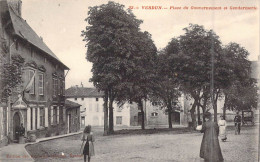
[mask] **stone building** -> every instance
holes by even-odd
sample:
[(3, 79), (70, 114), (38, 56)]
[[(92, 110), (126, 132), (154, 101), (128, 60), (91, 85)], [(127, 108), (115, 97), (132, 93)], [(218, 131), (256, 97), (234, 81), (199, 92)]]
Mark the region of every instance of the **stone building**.
[(12, 91), (12, 94), (7, 103), (0, 103), (0, 144), (7, 137), (12, 141), (16, 141), (17, 139), (15, 135), (16, 127), (23, 123), (26, 131), (25, 134), (27, 137), (34, 133), (37, 138), (67, 133), (68, 132), (67, 117), (65, 105), (65, 83), (66, 71), (70, 69), (60, 61), (57, 57), (48, 47), (21, 16), (21, 6), (22, 4), (20, 0), (0, 0), (0, 20), (1, 60), (8, 62), (12, 62), (14, 58), (24, 59), (24, 63), (22, 69), (22, 84), (17, 85)]
[(65, 104), (67, 119), (67, 133), (71, 133), (76, 132), (80, 130), (80, 107), (81, 105), (71, 101), (67, 100), (65, 100)]
[[(99, 92), (96, 88), (91, 88), (83, 87), (83, 85), (79, 86), (74, 86), (67, 89), (66, 90), (65, 95), (66, 93), (66, 99), (77, 103), (81, 105), (81, 120), (80, 118), (81, 123), (81, 127), (85, 127), (86, 125), (99, 126), (103, 126), (104, 124), (104, 118), (103, 103), (104, 105), (103, 96), (103, 92)], [(129, 126), (130, 124), (130, 108), (129, 104), (126, 104), (120, 107), (115, 103), (113, 104), (114, 110), (114, 125), (120, 126), (121, 125)]]
[[(158, 105), (159, 104), (146, 100), (148, 101), (143, 101), (143, 107), (145, 115), (145, 125), (147, 126), (157, 128), (155, 127), (165, 126), (169, 124), (168, 119), (168, 114), (166, 108)], [(187, 113), (188, 115), (187, 105), (186, 108), (184, 103), (185, 101), (183, 96), (181, 96), (176, 103), (175, 109), (172, 113), (171, 117), (173, 126), (175, 125), (184, 126), (188, 126), (188, 118)], [(141, 111), (135, 103), (134, 103), (130, 105), (130, 112), (131, 116), (130, 121), (130, 125), (135, 126), (141, 125), (142, 118), (141, 113)]]

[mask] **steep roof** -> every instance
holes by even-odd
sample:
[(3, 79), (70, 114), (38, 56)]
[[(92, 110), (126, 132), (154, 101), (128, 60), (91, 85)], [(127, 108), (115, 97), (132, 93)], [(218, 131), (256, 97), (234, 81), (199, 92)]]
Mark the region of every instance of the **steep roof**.
[(77, 108), (81, 106), (83, 106), (79, 104), (72, 101), (66, 100), (65, 101), (65, 108), (68, 108), (66, 109), (71, 108)]
[(76, 98), (83, 97), (103, 97), (103, 92), (99, 92), (96, 88), (80, 87), (76, 86), (75, 87), (71, 87), (66, 90), (65, 89), (65, 94), (66, 98), (73, 98), (78, 97)]
[(65, 69), (69, 69), (66, 65), (61, 62), (58, 58), (48, 47), (43, 41), (35, 32), (27, 23), (24, 19), (16, 14), (14, 10), (11, 6), (8, 6), (10, 15), (14, 30), (15, 35), (16, 35), (23, 39), (27, 41), (34, 46), (41, 50), (48, 55), (63, 65)]

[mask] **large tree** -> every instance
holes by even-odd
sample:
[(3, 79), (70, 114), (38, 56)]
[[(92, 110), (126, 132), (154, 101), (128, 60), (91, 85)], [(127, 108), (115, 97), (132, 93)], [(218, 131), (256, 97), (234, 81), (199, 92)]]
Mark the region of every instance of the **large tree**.
[(227, 108), (229, 110), (234, 110), (239, 111), (245, 109), (249, 109), (256, 108), (257, 106), (257, 91), (256, 84), (255, 80), (251, 78), (251, 63), (247, 58), (249, 54), (247, 50), (239, 45), (240, 44), (234, 43), (233, 42), (228, 44), (228, 45), (224, 47), (224, 54), (225, 60), (229, 73), (229, 81), (226, 89), (222, 90), (225, 98), (223, 110), (223, 113), (225, 116)]
[[(115, 99), (119, 92), (118, 90), (121, 85), (122, 79), (126, 78), (126, 70), (130, 63), (127, 59), (131, 58), (134, 53), (136, 47), (133, 45), (133, 41), (134, 35), (139, 32), (139, 25), (143, 22), (135, 18), (134, 14), (129, 10), (124, 10), (124, 6), (120, 4), (112, 2), (107, 2), (109, 3), (98, 6), (91, 7), (89, 8), (88, 17), (84, 20), (89, 24), (84, 31), (82, 31), (83, 40), (87, 42), (86, 46), (87, 48), (87, 60), (93, 63), (92, 71), (93, 75), (91, 79), (90, 79), (99, 90), (104, 91), (105, 95), (104, 110), (104, 134), (113, 133), (113, 103)], [(109, 107), (109, 127), (107, 126), (107, 122), (108, 112), (107, 107)]]
[[(216, 102), (219, 96), (221, 85), (223, 83), (220, 74), (221, 69), (219, 69), (221, 61), (221, 54), (222, 52), (221, 43), (218, 36), (211, 30), (207, 30), (202, 26), (194, 24), (190, 24), (187, 28), (184, 28), (185, 33), (178, 38), (180, 47), (180, 52), (175, 55), (175, 64), (174, 64), (178, 79), (180, 82), (182, 91), (193, 99), (193, 103), (190, 110), (191, 114), (192, 122), (194, 126), (196, 125), (195, 110), (198, 105), (204, 105), (204, 110), (211, 94), (211, 99), (214, 110), (214, 118), (216, 121), (217, 113), (217, 109)], [(203, 101), (203, 103), (200, 102)]]
[(151, 35), (147, 32), (136, 32), (138, 33), (133, 33), (131, 41), (132, 41), (132, 45), (133, 49), (131, 56), (127, 60), (127, 64), (124, 75), (123, 75), (121, 83), (118, 87), (119, 92), (116, 99), (119, 103), (130, 102), (136, 102), (138, 106), (139, 110), (141, 110), (142, 118), (142, 123), (141, 125), (142, 129), (145, 129), (145, 117), (144, 110), (143, 101), (147, 100), (152, 91), (155, 86), (156, 76), (155, 66), (157, 61), (157, 50), (152, 40)]
[(178, 90), (179, 86), (179, 83), (177, 79), (177, 74), (175, 71), (174, 67), (173, 67), (175, 63), (174, 56), (175, 54), (179, 53), (179, 41), (176, 39), (172, 39), (172, 40), (165, 49), (164, 49), (159, 52), (157, 65), (156, 68), (157, 80), (156, 78), (157, 83), (153, 89), (153, 93), (152, 97), (161, 107), (165, 107), (168, 115), (168, 120), (169, 128), (172, 128), (172, 113), (173, 113), (178, 101), (178, 98), (180, 94)]

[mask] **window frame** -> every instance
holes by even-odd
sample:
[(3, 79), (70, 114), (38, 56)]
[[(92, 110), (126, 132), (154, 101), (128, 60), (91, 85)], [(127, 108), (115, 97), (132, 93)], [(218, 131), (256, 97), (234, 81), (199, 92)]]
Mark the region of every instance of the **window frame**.
[[(33, 76), (36, 72), (37, 71), (30, 68), (28, 71), (28, 83), (29, 83)], [(33, 79), (33, 83), (31, 88), (30, 89), (29, 94), (34, 95), (35, 95), (35, 76)]]
[(40, 127), (45, 127), (45, 108), (44, 107), (40, 107), (40, 114), (39, 112), (40, 116)]
[(58, 89), (58, 78), (56, 77), (54, 77), (52, 78), (53, 82), (53, 96), (58, 96), (58, 91), (57, 93)]
[[(44, 74), (40, 72), (38, 76), (38, 92), (40, 96), (44, 96)], [(41, 75), (42, 77), (42, 83), (39, 82), (41, 82), (40, 77)]]

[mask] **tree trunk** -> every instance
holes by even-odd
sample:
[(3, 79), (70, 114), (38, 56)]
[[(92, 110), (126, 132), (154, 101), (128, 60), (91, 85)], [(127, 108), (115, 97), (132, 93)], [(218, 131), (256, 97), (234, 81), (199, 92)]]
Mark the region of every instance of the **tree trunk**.
[(145, 122), (145, 116), (143, 108), (142, 100), (139, 100), (138, 103), (138, 105), (141, 111), (142, 120), (141, 127), (143, 131), (145, 129), (145, 125), (144, 120)]
[(108, 129), (108, 91), (105, 91), (104, 102), (103, 109), (104, 107), (104, 135), (108, 135), (109, 130)]
[(197, 105), (197, 115), (198, 121), (198, 125), (201, 125), (200, 110), (200, 106), (198, 105)]
[(203, 114), (203, 122), (206, 122), (205, 117), (204, 115), (206, 111), (206, 107), (208, 99), (207, 97), (204, 97), (203, 100), (202, 110)]
[(226, 121), (226, 110), (227, 104), (226, 104), (228, 97), (229, 96), (225, 95), (225, 99), (223, 109), (223, 117)]
[(168, 119), (169, 127), (171, 130), (172, 126), (172, 108), (170, 107), (168, 107)]
[(197, 101), (195, 100), (190, 111), (191, 115), (192, 123), (193, 128), (195, 129), (196, 127), (196, 122), (195, 109), (197, 105)]
[(214, 122), (217, 122), (217, 103), (214, 102), (213, 108), (214, 110)]
[(171, 99), (168, 99), (168, 105), (167, 103), (168, 113), (168, 119), (169, 127), (171, 130), (172, 126), (172, 108)]
[(109, 93), (109, 97), (108, 95), (109, 99), (109, 134), (113, 134), (114, 132), (114, 127), (113, 112), (113, 99), (114, 101), (111, 90)]

